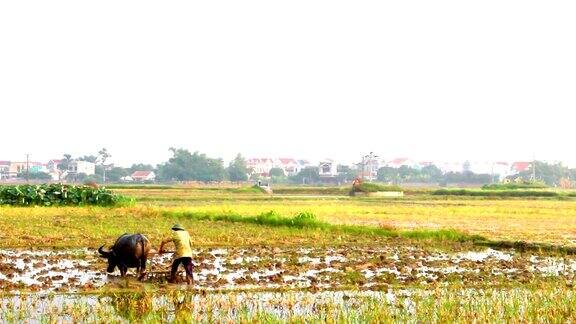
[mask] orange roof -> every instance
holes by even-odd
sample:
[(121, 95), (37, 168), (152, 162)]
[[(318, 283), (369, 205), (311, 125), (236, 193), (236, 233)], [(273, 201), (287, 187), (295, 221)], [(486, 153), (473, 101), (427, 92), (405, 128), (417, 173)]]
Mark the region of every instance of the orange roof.
[(291, 158), (282, 158), (278, 159), (280, 160), (282, 164), (289, 164), (291, 163), (296, 164), (296, 160)]
[(520, 172), (525, 171), (529, 169), (531, 165), (531, 162), (514, 162), (512, 165), (512, 169)]
[(136, 171), (130, 176), (133, 178), (145, 177), (149, 176), (152, 172), (153, 171)]

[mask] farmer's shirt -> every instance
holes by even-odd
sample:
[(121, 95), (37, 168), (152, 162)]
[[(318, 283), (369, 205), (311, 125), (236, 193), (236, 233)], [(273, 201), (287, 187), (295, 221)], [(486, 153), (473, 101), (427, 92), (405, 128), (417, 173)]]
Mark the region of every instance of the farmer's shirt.
[(186, 231), (178, 230), (176, 231), (172, 231), (172, 240), (175, 245), (174, 259), (185, 257), (193, 257), (191, 246), (191, 239), (189, 233)]

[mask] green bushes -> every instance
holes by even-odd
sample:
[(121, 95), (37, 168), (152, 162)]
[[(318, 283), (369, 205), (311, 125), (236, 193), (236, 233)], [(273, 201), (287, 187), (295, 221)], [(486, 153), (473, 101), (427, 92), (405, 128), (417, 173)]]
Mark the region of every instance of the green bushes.
[(560, 193), (553, 191), (520, 190), (481, 190), (459, 189), (440, 189), (432, 192), (432, 195), (459, 196), (467, 196), (490, 197), (559, 197), (562, 195)]
[(111, 206), (127, 199), (115, 194), (104, 188), (96, 188), (89, 186), (82, 186), (58, 184), (26, 185), (18, 185), (0, 186), (0, 205), (27, 206), (37, 205), (40, 206), (50, 206), (54, 205), (63, 206), (93, 205), (102, 206)]
[(236, 188), (232, 189), (231, 191), (235, 193), (247, 193), (245, 194), (252, 193), (256, 193), (254, 194), (262, 193), (266, 193), (266, 191), (261, 187), (257, 185), (254, 185), (250, 187), (246, 187)]
[(322, 187), (316, 186), (312, 187), (304, 186), (286, 186), (282, 187), (274, 187), (274, 194), (297, 195), (346, 195), (349, 190), (348, 186), (344, 187), (340, 186), (330, 186)]
[(174, 186), (168, 185), (144, 184), (108, 184), (105, 186), (109, 189), (176, 189), (179, 188)]
[(356, 192), (372, 193), (373, 192), (401, 192), (402, 190), (403, 189), (398, 186), (390, 185), (383, 185), (375, 183), (366, 182), (362, 182), (359, 187), (355, 187), (352, 189)]
[(505, 184), (487, 184), (483, 186), (482, 187), (483, 190), (507, 190), (528, 189), (543, 189), (548, 187), (545, 184), (541, 183), (507, 183)]
[(398, 191), (402, 191), (402, 188), (398, 186), (390, 185), (383, 185), (375, 183), (363, 182), (359, 187), (362, 192), (383, 192)]

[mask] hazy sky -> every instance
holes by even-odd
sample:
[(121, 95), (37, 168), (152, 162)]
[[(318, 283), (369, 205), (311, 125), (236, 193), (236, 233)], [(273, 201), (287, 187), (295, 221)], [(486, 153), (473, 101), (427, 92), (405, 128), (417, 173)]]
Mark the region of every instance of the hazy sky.
[(408, 156), (424, 160), (487, 159), (549, 159), (576, 161), (573, 130), (576, 99), (576, 1), (313, 1), (4, 1), (0, 2), (0, 159), (23, 159), (26, 152), (36, 161), (60, 156), (66, 152), (76, 155), (92, 154), (106, 146), (119, 165), (138, 161), (157, 163), (168, 158), (171, 145), (230, 159), (239, 151), (246, 156), (289, 156), (319, 159), (326, 157), (347, 160), (374, 150), (383, 157)]

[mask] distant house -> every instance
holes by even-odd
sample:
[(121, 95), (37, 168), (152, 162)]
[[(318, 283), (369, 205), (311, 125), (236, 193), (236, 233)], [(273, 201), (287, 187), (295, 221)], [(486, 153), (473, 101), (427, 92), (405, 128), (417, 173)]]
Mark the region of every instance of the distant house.
[(358, 176), (366, 180), (373, 181), (377, 179), (378, 173), (378, 168), (379, 170), (381, 164), (379, 160), (376, 158), (368, 158), (370, 159), (365, 159), (357, 165), (358, 169)]
[(140, 182), (144, 182), (155, 181), (156, 176), (154, 172), (152, 171), (136, 171), (132, 173), (131, 177), (133, 181)]
[(17, 177), (18, 174), (26, 171), (30, 166), (30, 162), (20, 162), (10, 162), (10, 164), (8, 172), (8, 177), (13, 178)]
[(290, 158), (280, 158), (279, 157), (278, 162), (275, 166), (276, 167), (281, 168), (286, 176), (291, 176), (297, 174), (300, 170), (298, 162), (294, 159)]
[(456, 173), (463, 172), (464, 170), (464, 163), (460, 162), (442, 162), (437, 165), (437, 166), (444, 174), (452, 172)]
[(481, 161), (480, 161), (470, 161), (468, 165), (468, 171), (472, 172), (476, 174), (489, 174), (497, 177), (501, 179), (507, 177), (510, 173), (510, 164), (506, 162)]
[(3, 179), (8, 178), (9, 171), (10, 167), (10, 161), (0, 161), (0, 179)]
[(510, 168), (511, 170), (511, 168), (509, 163), (500, 161), (501, 162), (494, 162), (493, 165), (492, 174), (497, 175), (498, 175), (499, 179), (501, 180), (507, 177), (511, 174)]
[(53, 180), (57, 181), (61, 180), (65, 178), (68, 172), (67, 170), (64, 171), (59, 169), (59, 165), (61, 164), (63, 160), (61, 159), (50, 159), (46, 165), (47, 171), (48, 169), (48, 174), (50, 174)]
[(75, 160), (71, 162), (70, 162), (68, 166), (68, 173), (77, 175), (78, 174), (84, 174), (88, 176), (96, 174), (95, 173), (95, 163), (86, 161)]
[(29, 162), (29, 169), (30, 173), (40, 173), (40, 172), (44, 173), (48, 173), (47, 165), (43, 163), (39, 162)]
[(333, 160), (329, 159), (325, 159), (319, 163), (319, 176), (322, 178), (328, 178), (332, 177), (334, 178), (338, 176), (337, 165)]
[(251, 170), (251, 175), (256, 175), (265, 177), (269, 177), (270, 171), (275, 165), (274, 160), (270, 158), (251, 158), (246, 161), (247, 167), (247, 168)]
[(51, 159), (47, 164), (47, 168), (50, 173), (58, 171), (58, 167), (62, 162), (64, 160), (58, 159)]
[(511, 166), (511, 173), (513, 174), (517, 174), (521, 172), (530, 170), (530, 168), (532, 164), (532, 162), (513, 162)]
[(54, 172), (58, 170), (58, 165), (63, 162), (61, 161), (63, 160), (53, 159), (47, 162), (46, 166), (47, 167), (49, 172)]
[(299, 172), (303, 169), (310, 166), (310, 162), (307, 160), (297, 160), (298, 168), (298, 172)]

